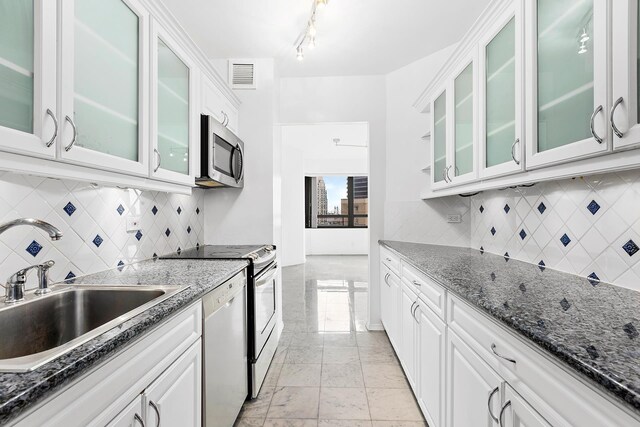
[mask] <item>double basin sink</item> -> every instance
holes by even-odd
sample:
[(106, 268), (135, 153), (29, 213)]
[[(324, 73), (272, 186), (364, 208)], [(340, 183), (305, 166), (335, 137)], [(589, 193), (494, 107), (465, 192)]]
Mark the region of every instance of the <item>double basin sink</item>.
[(67, 353), (77, 347), (117, 326), (170, 297), (182, 289), (176, 286), (160, 286), (54, 285), (49, 293), (39, 296), (29, 293), (24, 301), (10, 305), (0, 306), (0, 372), (24, 372), (32, 370)]

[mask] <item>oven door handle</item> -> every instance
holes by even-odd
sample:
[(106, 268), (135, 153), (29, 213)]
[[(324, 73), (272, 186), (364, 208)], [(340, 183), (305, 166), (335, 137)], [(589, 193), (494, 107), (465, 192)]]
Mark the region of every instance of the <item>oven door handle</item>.
[(269, 264), (274, 260), (276, 256), (276, 252), (271, 252), (268, 256), (263, 258), (259, 258), (254, 261), (254, 271), (260, 271), (260, 266), (264, 266)]
[(271, 267), (270, 267), (262, 274), (258, 277), (256, 278), (255, 283), (255, 287), (257, 288), (267, 283), (276, 275), (278, 266), (275, 262)]

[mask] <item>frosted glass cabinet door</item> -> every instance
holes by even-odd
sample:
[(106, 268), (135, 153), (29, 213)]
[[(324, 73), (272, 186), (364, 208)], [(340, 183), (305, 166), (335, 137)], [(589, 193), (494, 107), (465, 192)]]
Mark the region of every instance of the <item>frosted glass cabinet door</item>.
[(454, 158), (454, 168), (449, 174), (455, 176), (454, 180), (464, 176), (472, 175), (474, 171), (474, 143), (475, 139), (474, 124), (474, 66), (471, 62), (456, 78), (454, 82), (454, 150), (453, 154)]
[(0, 149), (52, 157), (55, 155), (56, 114), (55, 84), (56, 12), (55, 2), (46, 2), (42, 0), (0, 0)]
[(433, 142), (432, 156), (433, 162), (432, 171), (433, 187), (441, 187), (447, 183), (446, 175), (447, 163), (447, 119), (446, 115), (447, 107), (447, 94), (446, 90), (433, 102), (432, 136)]
[(640, 55), (640, 33), (638, 25), (640, 18), (639, 0), (617, 0), (612, 3), (613, 22), (612, 27), (612, 70), (613, 74), (612, 83), (612, 91), (613, 111), (610, 125), (613, 131), (613, 146), (614, 150), (636, 147), (640, 144), (640, 75), (639, 71)]
[(109, 169), (134, 173), (142, 175), (148, 173), (146, 148), (144, 144), (146, 133), (146, 86), (148, 66), (147, 25), (148, 18), (141, 6), (132, 0), (75, 0), (62, 3), (63, 44), (62, 67), (70, 74), (64, 73), (62, 96), (63, 109), (65, 116), (62, 125), (63, 135), (59, 150), (63, 158), (76, 162)]
[(523, 124), (523, 97), (522, 64), (523, 42), (521, 1), (515, 1), (503, 15), (496, 18), (494, 26), (480, 42), (479, 58), (479, 124), (480, 176), (484, 178), (520, 172), (524, 169), (523, 154), (524, 142), (522, 134)]
[(194, 127), (194, 119), (192, 114), (194, 74), (194, 68), (185, 52), (181, 50), (178, 44), (155, 21), (152, 26), (152, 129), (152, 151), (151, 174), (156, 178), (168, 181), (193, 185), (194, 181), (191, 150), (192, 143), (196, 131)]
[(537, 116), (532, 125), (531, 159), (527, 161), (528, 166), (538, 166), (561, 162), (606, 151), (610, 140), (606, 126), (607, 108), (606, 79), (607, 59), (606, 50), (607, 37), (606, 30), (606, 0), (539, 0), (526, 3), (531, 10), (532, 28), (535, 32), (531, 41), (533, 55), (530, 62), (536, 67), (529, 76), (535, 78), (531, 91), (535, 102), (531, 111)]

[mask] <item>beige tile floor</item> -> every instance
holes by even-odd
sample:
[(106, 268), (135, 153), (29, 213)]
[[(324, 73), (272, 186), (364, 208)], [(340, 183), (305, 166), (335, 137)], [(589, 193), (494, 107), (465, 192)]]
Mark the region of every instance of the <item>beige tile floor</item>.
[(269, 427), (417, 427), (426, 425), (395, 354), (384, 332), (370, 332), (366, 330), (368, 274), (367, 258), (353, 256), (337, 257), (309, 257), (306, 265), (283, 268), (283, 315), (285, 326), (278, 350), (258, 398), (245, 404), (236, 425), (240, 427), (260, 426)]

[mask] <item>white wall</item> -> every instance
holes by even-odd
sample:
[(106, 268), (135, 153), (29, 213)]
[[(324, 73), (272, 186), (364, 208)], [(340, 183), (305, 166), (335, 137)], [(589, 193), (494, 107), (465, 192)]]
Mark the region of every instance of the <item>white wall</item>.
[[(305, 230), (304, 217), (304, 176), (329, 175), (368, 175), (368, 158), (367, 151), (369, 128), (367, 123), (320, 123), (318, 124), (300, 124), (279, 126), (283, 151), (282, 176), (283, 236), (282, 261), (284, 266), (299, 264), (305, 262), (305, 255), (319, 255), (368, 254), (368, 230), (318, 230)], [(333, 142), (333, 138), (340, 138), (341, 142), (351, 146), (338, 146)]]
[[(387, 136), (386, 141), (386, 170), (387, 168), (384, 235), (385, 239), (463, 246), (469, 246), (470, 222), (469, 201), (457, 196), (422, 202), (420, 195), (429, 185), (430, 175), (420, 170), (430, 163), (430, 141), (425, 141), (420, 138), (429, 130), (429, 115), (420, 113), (412, 106), (416, 99), (452, 52), (455, 46), (451, 46), (386, 75)], [(447, 213), (461, 214), (463, 222), (459, 224), (448, 224), (445, 220)]]
[(369, 126), (369, 183), (370, 189), (369, 222), (370, 226), (369, 259), (370, 282), (369, 301), (369, 316), (368, 327), (373, 328), (383, 328), (380, 322), (379, 289), (379, 255), (377, 241), (383, 237), (384, 225), (385, 172), (386, 106), (386, 76), (349, 76), (347, 77), (286, 78), (280, 79), (280, 123), (359, 122), (367, 122)]

